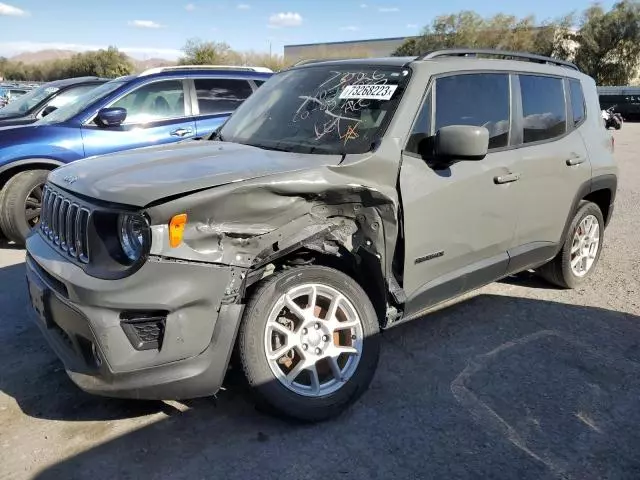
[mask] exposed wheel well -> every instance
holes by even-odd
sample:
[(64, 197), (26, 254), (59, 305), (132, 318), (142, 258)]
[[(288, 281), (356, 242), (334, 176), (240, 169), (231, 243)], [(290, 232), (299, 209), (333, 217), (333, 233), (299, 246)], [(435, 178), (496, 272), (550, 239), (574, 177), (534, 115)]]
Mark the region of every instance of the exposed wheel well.
[[(348, 252), (338, 257), (301, 248), (283, 257), (277, 259), (273, 264), (276, 271), (298, 265), (321, 265), (341, 271), (355, 280), (366, 292), (376, 311), (381, 327), (384, 323), (387, 305), (387, 293), (382, 270), (377, 259), (374, 255), (367, 253), (355, 255)], [(258, 282), (254, 281), (247, 289), (245, 297), (254, 289)]]
[(0, 190), (4, 187), (8, 180), (18, 173), (25, 171), (34, 170), (52, 170), (57, 168), (57, 165), (49, 163), (34, 162), (32, 163), (27, 163), (19, 164), (4, 171), (0, 172)]
[(588, 201), (595, 203), (600, 209), (603, 215), (604, 220), (607, 225), (609, 220), (610, 214), (610, 208), (611, 204), (612, 194), (611, 190), (605, 188), (590, 193), (582, 199)]

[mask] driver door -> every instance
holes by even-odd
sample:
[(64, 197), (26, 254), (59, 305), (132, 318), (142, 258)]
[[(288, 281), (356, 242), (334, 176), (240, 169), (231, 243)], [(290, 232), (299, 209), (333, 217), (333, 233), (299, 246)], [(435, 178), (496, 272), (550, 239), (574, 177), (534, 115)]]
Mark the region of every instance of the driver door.
[(191, 105), (185, 93), (184, 80), (162, 80), (148, 83), (125, 94), (109, 106), (127, 109), (127, 116), (122, 125), (110, 127), (99, 126), (93, 121), (83, 126), (82, 131), (86, 157), (142, 147), (171, 143), (195, 137), (196, 131), (195, 122), (191, 114)]
[[(508, 258), (507, 251), (514, 241), (517, 209), (516, 198), (517, 179), (511, 172), (515, 163), (513, 151), (509, 151), (511, 123), (510, 116), (510, 76), (505, 73), (451, 75), (437, 78), (426, 98), (403, 154), (400, 176), (400, 187), (403, 204), (405, 249), (403, 286), (408, 298), (405, 314), (410, 317), (424, 309), (500, 278), (507, 272)], [(437, 166), (429, 156), (429, 143), (438, 129), (449, 125), (473, 125), (486, 127), (490, 130), (489, 153), (481, 160), (455, 160), (447, 167)]]

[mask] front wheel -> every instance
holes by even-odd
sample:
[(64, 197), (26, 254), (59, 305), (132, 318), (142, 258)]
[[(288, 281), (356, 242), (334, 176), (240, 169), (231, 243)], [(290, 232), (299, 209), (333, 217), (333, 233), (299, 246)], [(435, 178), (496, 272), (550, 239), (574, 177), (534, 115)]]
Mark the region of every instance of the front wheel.
[(337, 270), (320, 266), (305, 266), (280, 272), (264, 279), (249, 299), (239, 334), (238, 347), (242, 367), (248, 382), (259, 403), (276, 414), (299, 420), (312, 422), (325, 420), (337, 416), (360, 397), (370, 384), (377, 366), (380, 348), (378, 319), (374, 308), (366, 293), (352, 278)]
[(45, 170), (31, 170), (18, 173), (8, 180), (0, 198), (0, 227), (6, 237), (19, 245), (23, 245), (27, 235), (39, 223), (43, 190), (49, 171)]
[(604, 228), (604, 220), (600, 208), (592, 202), (582, 201), (570, 225), (561, 250), (556, 257), (547, 264), (542, 266), (539, 270), (540, 275), (548, 281), (563, 288), (575, 288), (582, 284), (589, 275), (593, 273), (599, 259), (603, 242)]

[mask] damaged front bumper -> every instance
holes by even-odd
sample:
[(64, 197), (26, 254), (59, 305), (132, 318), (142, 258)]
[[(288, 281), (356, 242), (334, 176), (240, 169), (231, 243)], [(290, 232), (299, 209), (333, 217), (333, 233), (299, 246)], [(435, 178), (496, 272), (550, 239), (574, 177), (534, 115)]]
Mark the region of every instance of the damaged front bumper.
[(146, 399), (183, 399), (213, 395), (220, 387), (225, 375), (244, 306), (232, 302), (229, 286), (236, 284), (245, 273), (242, 269), (226, 266), (173, 261), (153, 256), (132, 276), (117, 280), (103, 280), (89, 276), (80, 268), (67, 261), (36, 233), (27, 239), (27, 280), (38, 326), (64, 364), (71, 379), (82, 389), (91, 393), (116, 397)]

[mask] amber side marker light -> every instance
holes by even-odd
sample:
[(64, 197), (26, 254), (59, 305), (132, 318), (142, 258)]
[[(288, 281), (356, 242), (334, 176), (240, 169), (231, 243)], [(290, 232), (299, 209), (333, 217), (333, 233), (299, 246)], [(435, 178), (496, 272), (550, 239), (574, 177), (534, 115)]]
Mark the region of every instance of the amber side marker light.
[(179, 214), (172, 217), (169, 224), (169, 236), (170, 246), (174, 248), (178, 247), (182, 242), (185, 226), (187, 222), (187, 214), (183, 213), (184, 214)]

